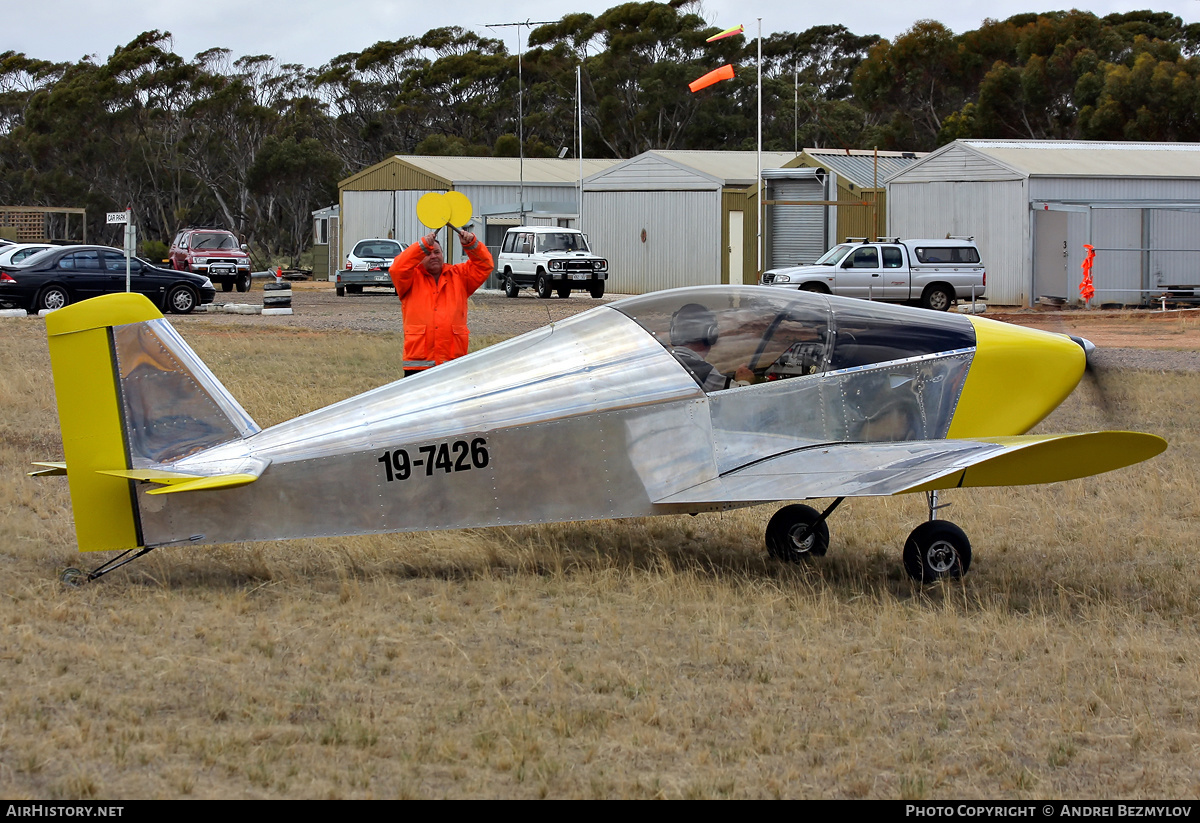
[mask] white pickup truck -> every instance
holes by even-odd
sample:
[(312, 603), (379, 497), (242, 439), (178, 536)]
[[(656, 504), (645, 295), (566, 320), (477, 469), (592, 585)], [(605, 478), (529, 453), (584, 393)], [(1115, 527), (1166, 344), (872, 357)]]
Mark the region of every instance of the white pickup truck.
[(851, 239), (831, 249), (812, 265), (773, 269), (763, 273), (761, 284), (890, 302), (918, 303), (926, 308), (946, 311), (958, 300), (980, 299), (985, 295), (986, 272), (973, 239), (951, 239), (918, 239), (914, 240), (882, 239), (878, 241)]

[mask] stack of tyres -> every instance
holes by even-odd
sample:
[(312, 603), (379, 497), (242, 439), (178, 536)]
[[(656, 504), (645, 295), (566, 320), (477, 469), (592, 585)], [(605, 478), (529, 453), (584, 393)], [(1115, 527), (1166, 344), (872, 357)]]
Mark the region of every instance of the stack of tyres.
[(276, 279), (264, 285), (263, 308), (262, 315), (292, 315), (292, 288), (290, 283), (281, 279)]

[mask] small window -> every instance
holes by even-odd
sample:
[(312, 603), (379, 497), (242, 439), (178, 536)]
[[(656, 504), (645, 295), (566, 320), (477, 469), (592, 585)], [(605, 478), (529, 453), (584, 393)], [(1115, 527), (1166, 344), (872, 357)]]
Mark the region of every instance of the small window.
[(932, 264), (938, 263), (947, 264), (976, 264), (980, 262), (978, 250), (971, 246), (963, 246), (959, 247), (927, 247), (914, 249), (917, 259), (920, 263)]
[(903, 268), (903, 255), (898, 247), (882, 247), (883, 268)]

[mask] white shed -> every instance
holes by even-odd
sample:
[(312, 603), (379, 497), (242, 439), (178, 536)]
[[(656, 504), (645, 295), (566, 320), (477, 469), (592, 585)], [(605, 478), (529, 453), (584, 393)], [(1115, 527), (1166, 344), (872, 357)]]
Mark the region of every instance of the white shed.
[[(648, 151), (584, 179), (582, 228), (588, 233), (594, 248), (609, 260), (609, 290), (622, 293), (641, 293), (680, 286), (728, 283), (755, 283), (758, 279), (756, 153), (751, 151)], [(763, 152), (763, 169), (778, 169), (796, 156), (792, 153)]]
[(1001, 305), (1031, 305), (1042, 295), (1078, 302), (1086, 244), (1094, 247), (1093, 280), (1097, 292), (1092, 304), (1107, 302), (1138, 304), (1163, 293), (1200, 295), (1200, 144), (1011, 140), (959, 140), (945, 146), (887, 180), (887, 234), (904, 237), (974, 236), (987, 267), (988, 300)]

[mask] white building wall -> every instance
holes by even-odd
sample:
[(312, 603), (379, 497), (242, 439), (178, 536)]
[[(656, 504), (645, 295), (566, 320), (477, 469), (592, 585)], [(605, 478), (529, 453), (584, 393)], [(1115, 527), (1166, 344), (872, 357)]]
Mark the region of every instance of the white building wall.
[(905, 172), (903, 181), (893, 179), (887, 186), (888, 206), (887, 235), (905, 238), (942, 238), (948, 236), (974, 236), (987, 272), (987, 297), (990, 302), (1001, 305), (1027, 305), (1030, 299), (1029, 290), (1032, 281), (1030, 221), (1026, 183), (1023, 179), (982, 182), (909, 182)]
[(338, 259), (339, 267), (344, 266), (346, 255), (359, 240), (370, 238), (387, 238), (393, 227), (393, 200), (391, 192), (381, 191), (342, 191), (341, 216)]
[(586, 229), (593, 249), (609, 261), (608, 292), (638, 294), (682, 286), (721, 284), (721, 209), (720, 191), (588, 191), (583, 195)]

